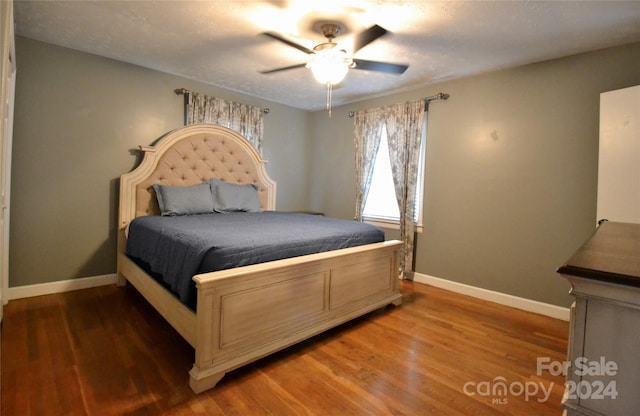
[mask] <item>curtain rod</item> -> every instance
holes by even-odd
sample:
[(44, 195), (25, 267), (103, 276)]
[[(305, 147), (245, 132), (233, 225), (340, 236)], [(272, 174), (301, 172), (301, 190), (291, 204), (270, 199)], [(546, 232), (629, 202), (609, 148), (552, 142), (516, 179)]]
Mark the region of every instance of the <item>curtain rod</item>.
[(427, 103), (431, 101), (440, 100), (446, 100), (451, 96), (447, 93), (443, 93), (441, 92), (439, 93), (429, 97), (424, 98), (425, 103)]
[[(178, 88), (173, 91), (178, 95), (185, 95), (191, 93), (191, 91), (184, 88)], [(263, 115), (264, 114), (268, 114), (270, 113), (270, 109), (268, 108), (262, 108)]]
[(425, 104), (424, 110), (428, 112), (429, 104), (431, 101), (442, 100), (446, 100), (451, 96), (447, 93), (440, 92), (432, 96), (424, 98), (424, 106)]
[[(425, 105), (424, 110), (427, 111), (428, 109), (429, 104), (431, 101), (442, 100), (446, 100), (451, 96), (447, 93), (443, 93), (441, 92), (437, 94), (435, 94), (435, 95), (423, 98), (424, 104)], [(348, 114), (349, 117), (354, 117), (355, 113), (354, 111), (350, 111)]]

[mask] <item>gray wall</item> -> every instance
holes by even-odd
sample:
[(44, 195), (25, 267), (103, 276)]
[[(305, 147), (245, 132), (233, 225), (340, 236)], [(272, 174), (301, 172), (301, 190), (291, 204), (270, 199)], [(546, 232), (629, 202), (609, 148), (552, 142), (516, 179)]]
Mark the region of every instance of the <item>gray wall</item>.
[(136, 157), (130, 150), (150, 143), (164, 133), (183, 124), (183, 98), (172, 91), (180, 87), (272, 109), (265, 118), (264, 135), (264, 157), (269, 160), (267, 171), (278, 183), (277, 208), (284, 210), (308, 210), (308, 113), (300, 110), (117, 61), (18, 37), (16, 46), (17, 74), (12, 173), (10, 260), (10, 287), (114, 273), (115, 267), (118, 177), (134, 168)]
[(432, 103), (430, 107), (424, 205), (424, 232), (419, 235), (416, 248), (416, 272), (504, 293), (563, 306), (570, 305), (569, 286), (555, 271), (592, 232), (596, 222), (597, 163), (599, 119), (599, 93), (640, 84), (640, 44), (633, 44), (451, 81), (333, 109), (333, 117), (329, 120), (325, 111), (312, 114), (311, 208), (335, 216), (349, 218), (354, 215), (353, 122), (347, 115), (348, 111), (372, 108), (433, 95), (441, 91), (452, 95), (448, 101)]
[(354, 217), (353, 121), (347, 112), (428, 96), (443, 91), (451, 94), (449, 101), (432, 103), (429, 119), (427, 167), (425, 172), (424, 231), (417, 239), (416, 272), (557, 305), (569, 306), (568, 285), (554, 271), (592, 232), (595, 222), (599, 93), (640, 83), (640, 43), (442, 83), (334, 109), (332, 119), (323, 111), (309, 113), (163, 73), (18, 37), (16, 54), (18, 66), (13, 158), (10, 275), (10, 287), (112, 273), (115, 269), (117, 178), (134, 167), (137, 159), (128, 150), (151, 142), (163, 133), (182, 125), (182, 97), (174, 94), (173, 89), (183, 87), (272, 109), (265, 121), (265, 155), (270, 175), (278, 182), (278, 210), (316, 210), (340, 218)]

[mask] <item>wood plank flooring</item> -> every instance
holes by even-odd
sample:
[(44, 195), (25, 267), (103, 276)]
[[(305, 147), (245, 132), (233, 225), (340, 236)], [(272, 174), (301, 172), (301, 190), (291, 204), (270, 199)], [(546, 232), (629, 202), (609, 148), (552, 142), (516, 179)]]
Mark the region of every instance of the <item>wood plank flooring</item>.
[(226, 375), (215, 389), (196, 396), (188, 387), (188, 373), (194, 360), (194, 351), (146, 302), (134, 288), (109, 286), (12, 301), (5, 306), (1, 342), (1, 414), (5, 416), (21, 415), (327, 415), (560, 415), (564, 378), (537, 371), (537, 356), (560, 361), (566, 358), (568, 323), (490, 303), (417, 283), (403, 281), (403, 306), (382, 309), (242, 368)]

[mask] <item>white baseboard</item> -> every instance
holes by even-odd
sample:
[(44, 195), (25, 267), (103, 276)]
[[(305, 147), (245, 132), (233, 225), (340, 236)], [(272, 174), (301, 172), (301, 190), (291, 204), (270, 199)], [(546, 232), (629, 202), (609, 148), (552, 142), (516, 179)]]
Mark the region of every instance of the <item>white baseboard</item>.
[[(480, 288), (440, 278), (419, 273), (413, 273), (413, 281), (425, 284), (507, 306), (559, 319), (568, 321), (570, 316), (569, 308), (562, 307), (528, 299)], [(117, 274), (112, 274), (90, 277), (8, 288), (6, 300), (11, 300), (71, 291), (117, 283)]]
[(436, 277), (418, 273), (413, 273), (413, 280), (417, 282), (422, 283), (454, 292), (497, 303), (503, 305), (567, 321), (570, 319), (570, 309), (537, 301), (493, 291), (464, 284)]
[(7, 291), (6, 300), (12, 300), (37, 296), (45, 295), (95, 287), (117, 283), (117, 274), (112, 274), (53, 282), (38, 284), (13, 287), (9, 287)]

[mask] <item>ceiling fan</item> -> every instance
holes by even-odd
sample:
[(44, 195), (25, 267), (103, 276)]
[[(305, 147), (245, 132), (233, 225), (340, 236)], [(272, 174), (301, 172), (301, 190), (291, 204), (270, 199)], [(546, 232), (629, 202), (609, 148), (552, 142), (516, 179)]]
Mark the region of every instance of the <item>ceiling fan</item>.
[[(310, 49), (276, 32), (264, 32), (263, 34), (311, 55), (309, 62), (260, 72), (266, 74), (304, 67), (310, 68), (316, 80), (327, 86), (327, 108), (329, 117), (331, 117), (331, 101), (333, 85), (340, 83), (345, 77), (349, 69), (359, 69), (400, 75), (408, 69), (408, 65), (359, 59), (349, 56), (345, 50), (341, 48), (333, 41), (342, 30), (337, 23), (325, 23), (320, 26), (323, 36), (328, 40)], [(374, 25), (356, 35), (354, 39), (353, 54), (377, 39), (387, 34), (387, 30), (378, 25)]]
[[(267, 74), (304, 67), (310, 68), (318, 81), (330, 85), (335, 85), (342, 81), (349, 69), (356, 69), (380, 72), (399, 75), (403, 73), (408, 69), (408, 65), (359, 59), (349, 56), (345, 50), (340, 48), (334, 40), (341, 31), (341, 27), (335, 23), (325, 23), (320, 26), (323, 35), (327, 41), (319, 44), (310, 49), (276, 32), (264, 32), (263, 34), (284, 43), (312, 56), (308, 62), (259, 72)], [(378, 25), (374, 25), (356, 35), (354, 41), (353, 54), (377, 39), (390, 32)]]

